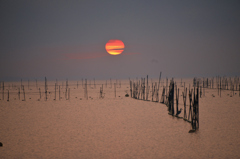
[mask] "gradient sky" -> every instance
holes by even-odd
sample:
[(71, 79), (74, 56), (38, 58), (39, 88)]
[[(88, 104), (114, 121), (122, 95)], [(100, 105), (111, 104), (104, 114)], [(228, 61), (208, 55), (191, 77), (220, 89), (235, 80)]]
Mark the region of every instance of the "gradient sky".
[[(240, 76), (240, 0), (227, 0), (223, 1), (213, 0), (163, 0), (120, 0), (116, 1), (112, 0), (81, 0), (75, 1), (21, 0), (0, 0), (0, 80), (39, 79), (43, 79), (45, 76), (51, 79), (70, 79), (93, 78), (100, 79), (138, 77), (144, 77), (148, 75), (151, 77), (158, 77), (161, 70), (163, 77), (203, 77), (220, 75), (235, 76)], [(120, 55), (114, 56), (107, 53), (105, 49), (105, 44), (111, 39), (119, 39), (123, 41), (125, 45), (125, 51)]]

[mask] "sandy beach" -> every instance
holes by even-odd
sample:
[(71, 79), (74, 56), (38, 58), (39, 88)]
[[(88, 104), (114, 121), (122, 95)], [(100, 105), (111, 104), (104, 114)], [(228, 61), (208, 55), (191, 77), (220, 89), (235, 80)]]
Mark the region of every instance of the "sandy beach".
[[(122, 85), (117, 87), (117, 97), (115, 98), (113, 88), (104, 87), (105, 98), (99, 100), (99, 92), (100, 84), (95, 87), (89, 87), (88, 100), (84, 98), (82, 86), (77, 87), (70, 82), (71, 94), (70, 100), (60, 99), (54, 100), (54, 86), (48, 88), (52, 92), (47, 101), (44, 100), (44, 95), (39, 102), (39, 94), (33, 93), (38, 89), (26, 90), (26, 101), (18, 100), (17, 94), (10, 97), (10, 101), (0, 100), (0, 142), (4, 143), (0, 150), (0, 158), (105, 158), (152, 158), (240, 158), (239, 147), (240, 149), (240, 129), (239, 125), (240, 119), (239, 115), (240, 111), (240, 98), (238, 93), (231, 97), (228, 95), (230, 91), (223, 91), (220, 98), (216, 89), (205, 89), (205, 96), (200, 97), (200, 124), (199, 129), (194, 133), (187, 133), (191, 128), (190, 123), (178, 118), (168, 115), (167, 107), (163, 104), (149, 101), (138, 100), (124, 96), (129, 89), (129, 85), (127, 81), (122, 81)], [(182, 100), (182, 96), (180, 96), (179, 107), (183, 109)], [(61, 89), (62, 95), (64, 98), (64, 89)], [(183, 87), (179, 87), (181, 94)], [(101, 80), (95, 83), (103, 83)], [(179, 116), (183, 116), (182, 112)]]

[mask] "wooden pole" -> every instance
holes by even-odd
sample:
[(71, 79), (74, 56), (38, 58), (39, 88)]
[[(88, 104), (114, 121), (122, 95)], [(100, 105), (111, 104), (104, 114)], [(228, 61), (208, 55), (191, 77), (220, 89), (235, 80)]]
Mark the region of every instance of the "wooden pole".
[(220, 78), (220, 98), (221, 96), (221, 76)]
[(25, 91), (24, 86), (22, 86), (23, 88), (24, 100), (22, 101), (25, 101)]
[[(157, 92), (157, 95), (161, 93), (159, 91), (160, 89), (160, 85), (161, 77), (161, 73), (160, 71), (159, 80)], [(159, 96), (157, 96), (157, 101), (159, 101)]]
[(87, 87), (87, 79), (85, 79), (85, 92), (86, 96), (85, 94), (87, 100), (88, 100), (88, 96)]
[(114, 87), (115, 97), (116, 99), (116, 83), (114, 83)]
[(39, 87), (39, 92), (40, 98), (41, 100), (41, 89)]
[(68, 100), (70, 100), (70, 88), (68, 88)]
[(59, 101), (61, 99), (60, 92), (60, 84), (59, 87)]
[(20, 88), (18, 88), (18, 95), (20, 101)]
[(55, 99), (54, 99), (56, 102), (56, 93), (57, 85), (56, 84), (58, 83), (55, 83)]
[(45, 98), (47, 101), (47, 78), (45, 76)]
[(148, 83), (148, 74), (147, 77), (147, 82), (146, 95), (146, 100), (148, 100), (148, 90), (149, 92)]
[(4, 82), (3, 80), (2, 92), (2, 97), (4, 101)]
[(8, 97), (7, 101), (9, 101), (9, 88), (8, 91)]

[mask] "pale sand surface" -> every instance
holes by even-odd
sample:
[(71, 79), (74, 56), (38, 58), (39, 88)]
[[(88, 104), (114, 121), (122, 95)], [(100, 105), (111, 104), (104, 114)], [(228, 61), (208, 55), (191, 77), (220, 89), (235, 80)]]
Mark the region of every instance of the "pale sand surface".
[[(18, 100), (17, 94), (10, 96), (10, 102), (6, 101), (7, 96), (5, 93), (5, 100), (0, 100), (0, 141), (4, 144), (0, 149), (0, 158), (108, 158), (181, 158), (240, 158), (240, 119), (239, 115), (240, 111), (240, 98), (238, 94), (231, 97), (228, 95), (231, 91), (222, 91), (222, 97), (220, 98), (216, 89), (205, 89), (205, 96), (200, 99), (200, 129), (195, 133), (187, 133), (191, 128), (189, 123), (181, 119), (168, 115), (167, 108), (164, 104), (133, 99), (129, 97), (124, 97), (126, 89), (129, 93), (129, 86), (128, 81), (122, 81), (122, 87), (117, 89), (117, 98), (114, 97), (114, 88), (104, 87), (105, 99), (99, 99), (99, 85), (94, 89), (89, 88), (88, 95), (92, 97), (87, 100), (84, 97), (82, 86), (79, 81), (79, 87), (77, 90), (76, 81), (70, 81), (71, 95), (70, 100), (65, 100), (64, 95), (64, 88), (61, 91), (62, 100), (58, 100), (54, 101), (54, 82), (49, 82), (49, 89), (52, 93), (47, 102), (42, 92), (42, 100), (38, 101), (39, 96), (37, 89), (32, 85), (28, 91), (25, 81), (26, 101)], [(180, 104), (179, 108), (183, 108), (182, 96), (179, 96)], [(95, 81), (99, 84), (105, 84), (105, 81)], [(44, 82), (39, 83), (42, 90)], [(180, 87), (180, 95), (184, 87)], [(186, 82), (192, 82), (188, 79), (185, 79)], [(211, 97), (213, 93), (216, 97)], [(184, 116), (182, 112), (179, 116)], [(17, 90), (11, 89), (12, 92)]]

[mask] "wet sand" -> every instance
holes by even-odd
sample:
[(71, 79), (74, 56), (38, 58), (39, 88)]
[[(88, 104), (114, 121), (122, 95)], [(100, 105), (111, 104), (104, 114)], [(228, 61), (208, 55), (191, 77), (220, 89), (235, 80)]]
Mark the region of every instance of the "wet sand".
[[(9, 102), (1, 100), (0, 103), (0, 142), (4, 143), (0, 150), (0, 158), (105, 158), (190, 158), (240, 158), (240, 119), (239, 115), (240, 111), (240, 98), (238, 94), (231, 97), (228, 95), (231, 91), (222, 91), (222, 97), (220, 98), (216, 89), (205, 89), (205, 96), (200, 99), (200, 128), (194, 133), (187, 133), (192, 128), (189, 123), (181, 119), (168, 115), (167, 108), (164, 104), (139, 100), (124, 96), (129, 86), (127, 82), (122, 82), (121, 88), (117, 88), (117, 97), (115, 98), (113, 88), (104, 88), (105, 98), (99, 99), (99, 85), (95, 88), (89, 88), (88, 95), (92, 97), (87, 100), (84, 97), (82, 86), (78, 88), (70, 82), (71, 94), (70, 100), (64, 100), (64, 88), (61, 91), (63, 99), (54, 101), (54, 87), (49, 87), (52, 93), (47, 102), (43, 98), (38, 102), (39, 95), (34, 87), (31, 91), (26, 89), (26, 101), (18, 100), (18, 95), (11, 96)], [(183, 108), (181, 95), (179, 108)], [(213, 93), (216, 97), (211, 97)], [(179, 116), (184, 116), (182, 112)]]

